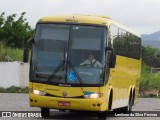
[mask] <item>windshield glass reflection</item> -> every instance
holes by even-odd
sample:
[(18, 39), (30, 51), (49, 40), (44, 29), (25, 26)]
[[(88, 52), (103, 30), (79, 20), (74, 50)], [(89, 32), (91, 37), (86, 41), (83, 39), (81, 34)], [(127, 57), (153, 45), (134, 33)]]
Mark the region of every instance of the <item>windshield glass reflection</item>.
[(105, 61), (105, 55), (104, 51), (105, 45), (106, 36), (105, 38), (106, 28), (91, 26), (72, 25), (46, 24), (38, 24), (37, 29), (35, 37), (35, 45), (33, 54), (32, 59), (32, 66), (31, 79), (38, 81), (44, 81), (54, 83), (58, 83), (81, 84), (99, 84), (103, 81), (102, 79)]

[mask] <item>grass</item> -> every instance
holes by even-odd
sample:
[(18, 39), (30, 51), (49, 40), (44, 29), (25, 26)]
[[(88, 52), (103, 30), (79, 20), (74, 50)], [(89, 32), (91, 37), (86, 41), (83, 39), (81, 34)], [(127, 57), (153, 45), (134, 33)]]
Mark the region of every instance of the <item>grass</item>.
[(149, 90), (160, 90), (160, 73), (151, 73), (151, 68), (150, 67), (145, 65), (144, 63), (142, 66), (141, 80), (140, 85), (140, 92), (143, 92)]
[(7, 47), (0, 43), (0, 59), (1, 63), (3, 61), (22, 61), (23, 59), (23, 50), (22, 49), (12, 48)]
[(29, 91), (28, 87), (22, 88), (14, 86), (10, 86), (12, 87), (6, 88), (0, 87), (0, 93), (28, 93)]

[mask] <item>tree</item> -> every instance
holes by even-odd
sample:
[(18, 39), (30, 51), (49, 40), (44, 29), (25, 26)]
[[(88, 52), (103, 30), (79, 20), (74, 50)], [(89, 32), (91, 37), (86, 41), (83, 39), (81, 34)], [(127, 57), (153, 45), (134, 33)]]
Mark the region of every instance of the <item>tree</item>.
[(5, 15), (4, 11), (2, 14), (1, 12), (0, 19), (0, 41), (2, 41), (3, 36), (3, 32), (4, 30), (2, 28), (5, 20), (4, 17), (4, 13)]
[(17, 14), (14, 14), (7, 16), (6, 20), (4, 16), (5, 15), (4, 11), (0, 16), (0, 41), (4, 43), (6, 46), (14, 48), (22, 48), (24, 47), (24, 43), (30, 38), (32, 37), (33, 33), (33, 31), (28, 23), (26, 18), (24, 18), (25, 12), (22, 13), (20, 17), (16, 20)]
[(145, 64), (151, 66), (152, 67), (156, 67), (160, 68), (160, 50), (156, 48), (150, 47), (152, 46), (146, 46), (148, 47), (143, 47), (142, 50), (142, 59)]

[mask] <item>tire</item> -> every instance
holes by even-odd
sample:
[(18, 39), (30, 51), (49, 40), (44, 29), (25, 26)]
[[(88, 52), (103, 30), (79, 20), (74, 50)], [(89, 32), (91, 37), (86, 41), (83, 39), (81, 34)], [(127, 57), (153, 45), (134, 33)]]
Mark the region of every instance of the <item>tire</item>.
[(41, 116), (44, 117), (49, 117), (49, 109), (47, 108), (41, 108)]
[(131, 113), (132, 110), (133, 100), (134, 99), (130, 98), (128, 104), (129, 105), (120, 109), (122, 111), (120, 112), (127, 113)]
[(104, 112), (99, 112), (98, 115), (98, 119), (101, 120), (106, 120), (108, 112), (106, 111), (102, 111)]
[(133, 97), (131, 95), (131, 99), (129, 101), (127, 108), (127, 113), (131, 113), (132, 111), (133, 101)]
[(130, 98), (128, 102), (128, 105), (124, 107), (120, 108), (114, 110), (114, 112), (119, 113), (126, 113), (124, 114), (129, 113), (133, 112), (132, 111), (133, 101), (133, 99), (130, 95)]

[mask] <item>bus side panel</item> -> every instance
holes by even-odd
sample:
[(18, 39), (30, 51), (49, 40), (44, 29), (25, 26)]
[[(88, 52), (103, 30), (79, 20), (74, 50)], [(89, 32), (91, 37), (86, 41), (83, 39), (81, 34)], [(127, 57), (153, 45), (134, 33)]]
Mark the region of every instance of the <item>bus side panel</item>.
[(113, 88), (114, 94), (113, 108), (117, 108), (124, 107), (128, 105), (128, 102), (130, 94), (131, 88), (134, 88), (135, 86), (136, 92), (135, 90), (136, 95), (136, 99), (134, 100), (137, 100), (137, 96), (139, 87), (140, 75), (141, 64), (141, 60), (138, 60), (125, 57), (117, 55), (117, 59), (116, 66), (114, 69), (111, 69), (111, 77), (109, 83), (110, 84), (112, 84)]

